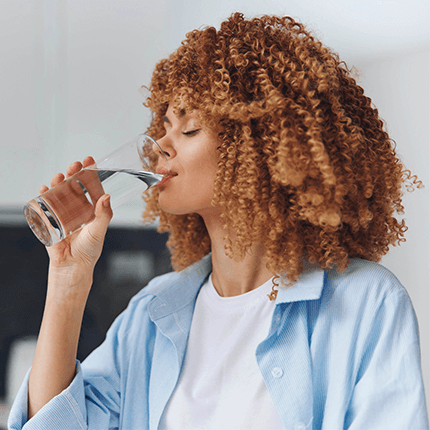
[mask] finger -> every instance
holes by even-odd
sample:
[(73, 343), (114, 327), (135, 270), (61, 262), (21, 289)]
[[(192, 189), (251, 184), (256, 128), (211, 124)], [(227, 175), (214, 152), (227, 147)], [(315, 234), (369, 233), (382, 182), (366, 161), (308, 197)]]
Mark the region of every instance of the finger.
[(96, 163), (93, 157), (89, 156), (87, 156), (83, 161), (83, 168), (87, 168), (88, 167), (96, 164)]
[(93, 222), (88, 226), (92, 229), (92, 234), (96, 237), (103, 237), (106, 233), (108, 226), (113, 214), (110, 203), (110, 196), (106, 194), (99, 198), (96, 204), (95, 213), (95, 218)]
[(66, 177), (68, 178), (82, 169), (82, 163), (78, 161), (77, 161), (68, 166), (68, 167), (66, 171)]
[(113, 215), (110, 202), (111, 197), (107, 194), (104, 194), (98, 201), (96, 205), (95, 212), (96, 219), (97, 218), (104, 218), (105, 223), (106, 221), (108, 224)]
[(49, 188), (45, 185), (44, 185), (40, 187), (39, 194), (42, 194), (49, 190)]
[(58, 173), (52, 178), (51, 183), (51, 188), (55, 186), (64, 180), (64, 174), (60, 173)]

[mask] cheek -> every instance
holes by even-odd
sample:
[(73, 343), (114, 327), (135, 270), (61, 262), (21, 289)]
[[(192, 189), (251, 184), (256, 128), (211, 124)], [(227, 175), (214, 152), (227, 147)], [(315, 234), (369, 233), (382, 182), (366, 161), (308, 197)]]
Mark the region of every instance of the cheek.
[(159, 201), (160, 208), (169, 213), (178, 215), (182, 215), (212, 208), (211, 202), (213, 198), (213, 188), (217, 173), (219, 154), (214, 141), (210, 141), (198, 146), (190, 145), (182, 150), (178, 157), (181, 157), (179, 175), (166, 185), (164, 189), (160, 192)]
[(196, 152), (189, 156), (186, 171), (187, 180), (192, 181), (196, 181), (196, 186), (203, 185), (207, 188), (209, 185), (213, 190), (213, 185), (216, 177), (218, 165), (219, 157), (218, 151), (213, 147), (212, 142), (210, 144)]

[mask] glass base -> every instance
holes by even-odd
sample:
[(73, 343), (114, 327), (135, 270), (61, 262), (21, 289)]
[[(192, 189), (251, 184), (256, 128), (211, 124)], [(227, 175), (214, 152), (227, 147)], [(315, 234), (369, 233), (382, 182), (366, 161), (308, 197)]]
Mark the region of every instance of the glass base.
[(48, 206), (40, 197), (32, 200), (24, 206), (24, 214), (29, 226), (37, 238), (46, 246), (51, 246), (60, 241), (64, 236), (62, 229), (60, 224), (54, 221), (56, 218), (55, 213), (54, 215)]

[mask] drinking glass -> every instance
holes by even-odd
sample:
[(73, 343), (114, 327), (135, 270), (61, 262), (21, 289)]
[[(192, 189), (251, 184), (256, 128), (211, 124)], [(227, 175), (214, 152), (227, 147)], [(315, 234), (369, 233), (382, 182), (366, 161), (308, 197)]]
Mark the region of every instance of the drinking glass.
[(133, 195), (140, 194), (161, 181), (165, 177), (152, 171), (157, 162), (158, 156), (154, 151), (155, 147), (164, 157), (167, 165), (167, 159), (164, 153), (155, 141), (146, 134), (141, 134), (99, 160), (93, 165), (85, 168), (29, 202), (24, 206), (24, 214), (29, 225), (36, 237), (47, 247), (55, 244), (92, 221), (95, 217), (95, 206), (99, 198), (105, 194), (110, 194), (112, 210), (128, 200)]

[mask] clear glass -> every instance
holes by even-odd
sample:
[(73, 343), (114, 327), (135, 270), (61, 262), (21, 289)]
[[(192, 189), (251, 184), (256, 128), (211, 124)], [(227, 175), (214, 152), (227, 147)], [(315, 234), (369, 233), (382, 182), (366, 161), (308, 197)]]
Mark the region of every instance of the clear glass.
[(98, 200), (103, 195), (108, 193), (111, 197), (111, 205), (113, 209), (124, 203), (132, 196), (142, 193), (163, 179), (163, 175), (155, 174), (151, 166), (155, 165), (157, 157), (152, 148), (158, 147), (159, 153), (164, 155), (167, 164), (167, 159), (159, 146), (152, 138), (145, 134), (141, 134), (118, 148), (106, 156), (97, 161), (95, 165), (87, 167), (29, 202), (24, 206), (24, 214), (29, 225), (36, 237), (47, 247), (55, 244), (92, 221), (95, 217), (95, 206)]

